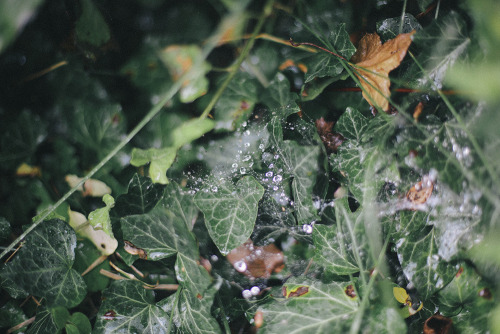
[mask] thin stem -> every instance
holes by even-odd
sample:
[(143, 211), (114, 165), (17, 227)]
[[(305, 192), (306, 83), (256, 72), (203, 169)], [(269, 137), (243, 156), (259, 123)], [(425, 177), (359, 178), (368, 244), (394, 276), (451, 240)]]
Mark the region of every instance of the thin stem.
[(233, 66), (232, 70), (225, 79), (224, 81), (216, 92), (207, 106), (199, 118), (202, 119), (206, 118), (217, 102), (233, 78), (236, 74), (239, 68), (248, 55), (253, 46), (255, 42), (256, 37), (260, 31), (266, 19), (271, 13), (274, 0), (268, 0), (253, 32), (250, 39), (247, 42), (243, 50), (239, 56), (237, 60)]
[(402, 12), (401, 17), (399, 30), (399, 34), (401, 34), (403, 31), (404, 23), (405, 11), (406, 13), (407, 0), (404, 0)]
[(312, 46), (319, 49), (331, 54), (346, 61), (347, 61), (345, 58), (327, 49), (312, 43), (306, 42), (294, 42), (292, 38), (291, 39), (290, 37), (289, 42), (292, 46), (297, 47), (304, 45)]
[(230, 334), (231, 332), (230, 327), (228, 323), (226, 314), (224, 309), (224, 305), (219, 295), (220, 294), (216, 294), (217, 304), (218, 302), (222, 315), (223, 316), (221, 316), (224, 327), (226, 334)]

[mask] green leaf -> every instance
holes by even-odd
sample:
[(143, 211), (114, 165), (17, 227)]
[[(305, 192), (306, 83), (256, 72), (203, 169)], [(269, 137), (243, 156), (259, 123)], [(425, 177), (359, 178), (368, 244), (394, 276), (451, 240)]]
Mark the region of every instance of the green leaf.
[(234, 131), (244, 122), (248, 120), (253, 110), (255, 104), (258, 100), (258, 83), (248, 75), (238, 72), (233, 79), (220, 98), (216, 103), (214, 112), (216, 125), (215, 126), (215, 131)]
[[(28, 319), (22, 309), (12, 300), (10, 300), (1, 307), (0, 308), (0, 328), (10, 328), (22, 323), (23, 322)], [(25, 332), (27, 327), (22, 327), (13, 333)]]
[(449, 283), (453, 278), (457, 271), (457, 266), (448, 263), (439, 256), (435, 238), (436, 238), (435, 231), (433, 228), (428, 232), (421, 236), (412, 235), (397, 241), (396, 246), (397, 252), (404, 274), (417, 290), (422, 300), (426, 300)]
[(89, 44), (96, 47), (100, 46), (109, 41), (111, 35), (108, 26), (100, 12), (94, 5), (92, 0), (80, 0), (82, 13), (76, 23), (75, 30), (77, 39), (81, 42)]
[(290, 115), (299, 112), (300, 109), (296, 102), (298, 98), (297, 94), (290, 92), (290, 84), (287, 78), (283, 74), (278, 72), (263, 95), (261, 101), (269, 107), (272, 114), (280, 116), (283, 121)]
[[(340, 75), (344, 69), (344, 68), (339, 57), (323, 52), (319, 52), (314, 55), (307, 58), (304, 62), (308, 69), (305, 75), (305, 84), (317, 78), (328, 77), (336, 77)], [(345, 24), (341, 23), (331, 30), (327, 40), (333, 46), (334, 52), (342, 56), (346, 59), (350, 59), (356, 50), (353, 44), (351, 43), (349, 35), (345, 28)]]
[(204, 333), (208, 334), (221, 332), (220, 328), (217, 322), (210, 312), (214, 299), (215, 294), (219, 289), (222, 283), (222, 279), (218, 279), (201, 297), (187, 289), (179, 289), (176, 295), (173, 295), (159, 302), (158, 305), (164, 310), (169, 313), (172, 318), (173, 325), (177, 328), (180, 333)]
[(76, 312), (71, 315), (71, 316), (67, 322), (75, 326), (80, 334), (90, 334), (92, 330), (92, 327), (90, 322), (87, 316), (84, 314), (80, 312)]
[(48, 305), (55, 305), (67, 307), (74, 307), (82, 301), (86, 294), (86, 285), (82, 278), (72, 267), (74, 260), (74, 249), (76, 245), (76, 235), (69, 225), (59, 220), (46, 221), (31, 232), (26, 238), (26, 242), (14, 259), (5, 266), (0, 274), (4, 278), (14, 281), (16, 285), (34, 295), (45, 298)]
[(173, 213), (177, 217), (182, 219), (186, 225), (191, 231), (198, 215), (199, 211), (193, 201), (194, 195), (193, 193), (185, 189), (182, 189), (176, 182), (172, 182), (167, 185), (164, 192), (162, 201), (158, 205)]
[(103, 301), (98, 312), (93, 333), (149, 333), (153, 334), (162, 333), (167, 333), (168, 321), (168, 314), (154, 303), (154, 291), (144, 289), (140, 283), (128, 280), (121, 280), (113, 282), (109, 288), (104, 291), (102, 297)]
[(97, 209), (93, 211), (89, 214), (88, 220), (90, 224), (93, 228), (98, 230), (102, 230), (111, 237), (113, 238), (113, 234), (109, 212), (113, 207), (115, 203), (114, 199), (110, 194), (105, 194), (102, 199), (106, 206), (102, 208)]
[(412, 64), (406, 75), (412, 82), (412, 87), (422, 89), (430, 86), (432, 89), (441, 88), (447, 71), (465, 51), (470, 44), (471, 40), (467, 37), (466, 24), (463, 18), (455, 12), (451, 13), (436, 20), (429, 26), (415, 34), (412, 43), (422, 51), (416, 58), (419, 64), (425, 69), (423, 73), (416, 63)]
[(160, 57), (168, 69), (174, 81), (178, 80), (182, 75), (189, 71), (193, 72), (192, 77), (183, 82), (183, 86), (180, 91), (180, 100), (185, 103), (192, 102), (207, 92), (209, 82), (205, 76), (206, 72), (208, 72), (210, 68), (209, 64), (203, 60), (202, 50), (196, 45), (172, 45), (160, 51)]
[(470, 265), (466, 263), (462, 263), (458, 271), (452, 281), (444, 288), (439, 292), (438, 296), (440, 305), (445, 306), (451, 310), (455, 310), (459, 308), (463, 305), (471, 302), (478, 298), (478, 293), (481, 289), (481, 278)]
[[(77, 272), (81, 274), (98, 258), (102, 255), (96, 247), (88, 240), (81, 240), (83, 241), (78, 241), (75, 250), (75, 261), (73, 267)], [(87, 287), (87, 290), (91, 292), (95, 292), (104, 290), (110, 282), (109, 278), (99, 273), (100, 269), (111, 270), (111, 268), (108, 261), (104, 261), (83, 277)]]
[(172, 146), (177, 149), (201, 137), (206, 133), (212, 130), (215, 125), (214, 121), (205, 118), (205, 119), (194, 118), (183, 123), (179, 126), (174, 129), (171, 134)]
[(404, 319), (400, 316), (399, 312), (395, 308), (387, 307), (375, 304), (371, 309), (369, 314), (363, 319), (368, 323), (362, 325), (363, 330), (368, 333), (385, 333), (390, 334), (407, 333), (407, 327)]
[(264, 304), (259, 307), (263, 313), (264, 319), (263, 326), (259, 329), (259, 333), (282, 333), (287, 332), (306, 333), (343, 333), (348, 332), (353, 319), (358, 311), (358, 299), (353, 299), (346, 295), (345, 288), (351, 283), (335, 283), (325, 284), (315, 281), (309, 281), (299, 278), (292, 278), (283, 285), (289, 291), (294, 289), (298, 291), (308, 292), (297, 297), (281, 298), (274, 297)]
[(193, 294), (197, 296), (203, 297), (208, 286), (212, 283), (212, 279), (210, 275), (206, 269), (199, 264), (197, 259), (194, 259), (185, 255), (180, 251), (177, 256), (177, 260), (175, 264), (175, 270), (177, 275), (177, 279), (181, 285), (183, 287), (190, 291)]
[(138, 167), (146, 164), (150, 163), (149, 171), (149, 175), (154, 183), (167, 184), (169, 182), (166, 176), (166, 171), (170, 168), (176, 157), (177, 149), (173, 147), (168, 147), (160, 149), (152, 148), (145, 150), (134, 148), (132, 151), (131, 165)]
[(358, 208), (353, 214), (350, 209), (346, 196), (344, 198), (335, 202), (336, 220), (336, 225), (331, 226), (319, 225), (315, 225), (313, 231), (313, 241), (315, 248), (314, 259), (320, 265), (324, 266), (325, 270), (338, 275), (348, 275), (363, 271), (373, 266), (373, 264), (369, 256), (369, 248), (362, 213), (362, 207)]
[(251, 176), (245, 176), (234, 185), (225, 180), (217, 181), (207, 185), (195, 195), (194, 202), (203, 213), (205, 218), (205, 223), (212, 239), (222, 254), (226, 255), (233, 249), (244, 243), (251, 236), (257, 216), (258, 204), (264, 193), (264, 188)]
[(150, 178), (143, 177), (135, 173), (128, 185), (127, 193), (117, 197), (114, 209), (121, 216), (125, 216), (135, 214), (141, 214), (146, 213), (152, 209), (158, 202), (161, 198), (165, 188), (159, 184), (152, 183)]
[(43, 2), (43, 0), (30, 0), (21, 2), (14, 0), (8, 0), (0, 2), (0, 52), (2, 52), (13, 40), (30, 20), (36, 12), (38, 8)]
[(169, 257), (181, 252), (193, 259), (198, 259), (198, 251), (194, 237), (187, 227), (183, 220), (164, 210), (157, 208), (148, 213), (139, 215), (131, 215), (121, 219), (121, 224), (124, 240), (130, 241), (133, 245), (144, 250), (147, 254), (147, 258), (154, 261)]
[(335, 125), (334, 131), (340, 133), (344, 138), (353, 140), (358, 143), (360, 143), (362, 138), (365, 134), (369, 123), (369, 120), (357, 110), (349, 107), (345, 111), (339, 119)]
[(27, 334), (60, 333), (70, 315), (68, 310), (63, 307), (57, 307), (51, 308), (41, 307), (37, 312), (35, 320), (33, 324), (28, 328)]

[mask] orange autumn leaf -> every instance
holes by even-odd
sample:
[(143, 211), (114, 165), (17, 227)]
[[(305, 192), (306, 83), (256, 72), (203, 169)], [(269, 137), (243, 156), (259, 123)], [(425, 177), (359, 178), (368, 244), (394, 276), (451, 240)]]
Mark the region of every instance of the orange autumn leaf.
[(401, 34), (390, 40), (382, 44), (380, 38), (377, 33), (365, 35), (360, 41), (356, 53), (352, 56), (351, 61), (356, 64), (355, 74), (360, 81), (363, 90), (362, 94), (369, 104), (375, 107), (379, 107), (385, 111), (389, 110), (389, 103), (387, 97), (390, 97), (390, 81), (388, 76), (389, 72), (398, 67), (404, 57), (411, 43), (411, 37), (415, 31), (409, 33)]

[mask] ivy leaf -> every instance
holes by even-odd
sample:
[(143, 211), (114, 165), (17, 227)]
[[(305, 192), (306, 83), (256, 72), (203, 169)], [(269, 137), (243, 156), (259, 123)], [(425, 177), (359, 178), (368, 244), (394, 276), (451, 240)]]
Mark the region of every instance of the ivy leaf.
[[(222, 279), (218, 279), (213, 285), (211, 285), (202, 298), (194, 293), (187, 289), (182, 289), (178, 290), (177, 294), (171, 296), (159, 302), (158, 305), (173, 317), (173, 326), (174, 324), (180, 333), (204, 333), (208, 334), (215, 333), (219, 333), (221, 330), (217, 322), (210, 312), (214, 299), (215, 294), (219, 289), (222, 283)], [(176, 298), (179, 298), (176, 305)]]
[(477, 292), (481, 290), (481, 284), (483, 283), (480, 276), (476, 272), (468, 263), (462, 263), (458, 271), (452, 281), (443, 289), (439, 293), (438, 297), (441, 305), (447, 307), (450, 311), (454, 311), (461, 306), (467, 303), (470, 303), (479, 297)]
[(175, 255), (177, 252), (181, 252), (193, 259), (198, 259), (196, 242), (193, 236), (182, 219), (175, 216), (171, 213), (160, 208), (156, 208), (148, 213), (139, 215), (132, 215), (121, 218), (121, 224), (124, 240), (131, 242), (134, 246), (144, 250), (148, 259), (155, 261)]
[(34, 323), (28, 328), (27, 334), (58, 333), (62, 330), (66, 322), (70, 316), (69, 312), (66, 308), (62, 307), (57, 307), (51, 308), (41, 307), (37, 312)]
[[(305, 84), (306, 84), (317, 78), (328, 77), (334, 77), (338, 80), (338, 76), (343, 72), (344, 68), (339, 58), (327, 53), (320, 52), (304, 60), (304, 63), (308, 69), (305, 75)], [(335, 52), (348, 60), (354, 54), (356, 50), (353, 44), (351, 43), (349, 35), (347, 32), (345, 23), (341, 23), (332, 29), (328, 37), (328, 41), (333, 47)]]
[(245, 176), (238, 181), (235, 186), (227, 181), (223, 181), (212, 184), (208, 184), (200, 191), (195, 195), (194, 202), (203, 213), (205, 218), (205, 224), (209, 232), (210, 236), (222, 254), (226, 255), (233, 249), (244, 243), (251, 236), (257, 216), (258, 204), (264, 193), (264, 188), (251, 176)]
[[(352, 283), (335, 283), (325, 284), (315, 281), (309, 281), (298, 278), (292, 278), (283, 285), (284, 291), (295, 291), (296, 298), (288, 294), (289, 298), (279, 298), (275, 297), (259, 307), (263, 314), (264, 322), (258, 332), (267, 333), (290, 332), (339, 333), (348, 332), (353, 319), (358, 310), (358, 299), (349, 297), (346, 293), (346, 287)], [(298, 293), (300, 290), (303, 294)]]
[(431, 228), (430, 232), (420, 236), (413, 234), (397, 241), (396, 246), (397, 252), (404, 274), (417, 290), (422, 300), (426, 300), (449, 283), (457, 271), (457, 267), (448, 263), (441, 258), (438, 253), (438, 248), (436, 245), (436, 240), (435, 230)]
[(154, 303), (155, 300), (153, 291), (144, 289), (140, 283), (128, 280), (114, 281), (103, 293), (102, 302), (97, 315), (93, 333), (128, 333), (135, 332), (156, 334), (159, 333), (167, 333), (168, 323), (168, 314)]
[(186, 289), (188, 290), (199, 298), (204, 298), (206, 291), (208, 287), (212, 282), (212, 278), (206, 269), (200, 265), (198, 260), (192, 258), (185, 255), (180, 251), (177, 256), (177, 260), (175, 264), (175, 269), (179, 283)]
[(164, 193), (163, 198), (158, 205), (170, 211), (177, 217), (182, 219), (186, 225), (191, 231), (198, 215), (199, 210), (194, 203), (194, 194), (193, 194), (187, 190), (183, 189), (175, 182), (171, 182), (166, 186)]
[(14, 281), (16, 285), (34, 295), (40, 297), (44, 297), (49, 305), (56, 305), (70, 308), (79, 304), (86, 295), (86, 285), (82, 278), (72, 267), (74, 259), (74, 249), (76, 245), (76, 235), (72, 228), (62, 220), (51, 220), (45, 222), (33, 230), (26, 238), (26, 244), (20, 250), (14, 259), (4, 266), (0, 276)]
[(180, 100), (185, 103), (191, 102), (195, 100), (206, 93), (208, 88), (209, 83), (205, 75), (209, 70), (210, 66), (207, 62), (203, 61), (203, 57), (201, 49), (195, 45), (171, 45), (161, 51), (160, 57), (168, 69), (174, 81), (176, 81), (184, 74), (192, 70), (193, 66), (196, 66), (193, 79), (187, 79), (183, 82), (183, 86), (180, 91)]
[(280, 116), (283, 121), (290, 115), (299, 112), (300, 109), (296, 102), (298, 98), (297, 94), (290, 92), (290, 84), (287, 78), (282, 73), (278, 72), (272, 81), (261, 99), (263, 103), (267, 105), (270, 109), (272, 114)]
[(379, 107), (386, 112), (389, 107), (388, 97), (390, 97), (390, 81), (388, 75), (389, 72), (398, 67), (405, 56), (408, 49), (412, 41), (411, 37), (414, 33), (414, 31), (410, 33), (397, 35), (399, 36), (382, 44), (380, 38), (376, 33), (372, 34), (366, 34), (359, 43), (358, 49), (350, 60), (356, 64), (354, 73), (360, 81), (363, 91), (363, 96), (370, 105), (375, 107)]
[(422, 51), (416, 58), (420, 65), (425, 69), (424, 73), (417, 64), (412, 64), (406, 75), (410, 80), (413, 87), (419, 89), (429, 88), (436, 89), (440, 89), (444, 80), (448, 70), (459, 58), (464, 53), (471, 42), (467, 34), (467, 25), (464, 19), (456, 12), (451, 13), (436, 20), (430, 25), (415, 35), (414, 40), (415, 45)]
[(160, 149), (152, 148), (145, 150), (135, 148), (132, 150), (131, 165), (138, 167), (146, 164), (150, 163), (149, 171), (149, 175), (154, 183), (167, 184), (169, 182), (166, 176), (166, 173), (173, 163), (176, 157), (177, 149), (170, 147)]
[[(366, 232), (364, 226), (363, 215), (360, 214), (362, 207), (358, 208), (356, 212), (352, 213), (347, 202), (347, 197), (344, 198), (335, 202), (336, 214), (336, 225), (331, 226), (321, 225), (315, 225), (312, 236), (315, 247), (314, 258), (317, 263), (324, 266), (325, 270), (329, 271), (337, 275), (346, 275), (353, 274), (371, 267), (373, 265), (370, 259), (365, 256), (369, 254), (368, 243), (366, 239)], [(357, 262), (357, 257), (362, 263)]]
[(144, 177), (135, 173), (129, 183), (127, 193), (117, 197), (115, 206), (114, 208), (119, 215), (120, 216), (125, 216), (135, 214), (141, 214), (146, 213), (152, 209), (158, 202), (161, 199), (164, 189), (163, 185), (152, 183), (150, 178)]
[(76, 38), (81, 42), (89, 44), (96, 47), (100, 46), (109, 41), (111, 37), (110, 30), (103, 17), (91, 0), (80, 0), (82, 13), (79, 19), (77, 20), (75, 28)]
[(167, 184), (169, 182), (166, 176), (166, 173), (173, 163), (175, 159), (178, 149), (203, 135), (207, 132), (213, 129), (215, 123), (211, 120), (207, 119), (193, 119), (183, 123), (172, 131), (170, 138), (171, 146), (165, 147), (160, 149), (152, 148), (145, 150), (134, 148), (132, 151), (132, 157), (130, 163), (134, 166), (138, 167), (150, 163), (149, 174), (154, 183)]
[(238, 72), (237, 73), (216, 104), (214, 112), (216, 125), (215, 126), (215, 131), (234, 131), (245, 121), (249, 118), (253, 110), (255, 104), (258, 100), (258, 83), (247, 74)]
[(109, 213), (112, 207), (114, 206), (115, 202), (114, 198), (110, 194), (105, 194), (102, 199), (106, 206), (102, 208), (97, 209), (93, 211), (89, 214), (88, 220), (90, 224), (93, 228), (98, 230), (102, 230), (108, 235), (112, 238), (114, 238)]
[[(22, 323), (28, 319), (22, 309), (17, 304), (14, 300), (11, 300), (6, 303), (0, 307), (0, 328), (10, 328)], [(25, 326), (13, 333), (26, 332), (26, 326)]]

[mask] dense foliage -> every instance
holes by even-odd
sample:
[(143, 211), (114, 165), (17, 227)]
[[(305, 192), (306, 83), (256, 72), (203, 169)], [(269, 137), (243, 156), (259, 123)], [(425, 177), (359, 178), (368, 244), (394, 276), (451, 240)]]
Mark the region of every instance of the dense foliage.
[(499, 93), (500, 7), (496, 0), (278, 1), (77, 0), (73, 1), (0, 0), (0, 241), (2, 246), (0, 328), (13, 332), (42, 333), (216, 333), (220, 332), (299, 333), (500, 333), (500, 310), (497, 306), (500, 258), (494, 242), (500, 237), (500, 138)]

